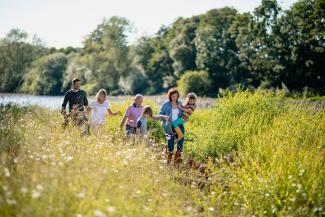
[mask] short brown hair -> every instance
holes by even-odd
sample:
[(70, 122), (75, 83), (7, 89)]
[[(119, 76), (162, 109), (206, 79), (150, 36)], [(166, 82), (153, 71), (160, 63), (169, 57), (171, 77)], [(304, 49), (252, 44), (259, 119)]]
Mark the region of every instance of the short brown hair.
[(74, 84), (76, 82), (80, 82), (80, 79), (78, 78), (73, 78), (72, 80), (72, 84)]
[(149, 106), (145, 106), (143, 110), (143, 114), (147, 114), (151, 117), (153, 114), (152, 108)]
[(178, 96), (177, 101), (179, 97), (180, 96), (178, 91), (177, 88), (170, 88), (167, 94), (167, 95), (169, 99), (169, 101), (173, 101), (171, 100), (171, 96), (176, 93), (177, 93)]

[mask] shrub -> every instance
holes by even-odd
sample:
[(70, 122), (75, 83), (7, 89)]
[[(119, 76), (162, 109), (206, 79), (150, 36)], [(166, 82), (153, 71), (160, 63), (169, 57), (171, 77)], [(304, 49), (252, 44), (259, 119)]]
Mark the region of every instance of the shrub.
[(190, 92), (195, 92), (197, 95), (202, 96), (206, 96), (210, 94), (212, 84), (206, 71), (187, 71), (182, 75), (180, 79), (177, 83), (179, 89), (181, 93), (181, 94), (185, 95)]

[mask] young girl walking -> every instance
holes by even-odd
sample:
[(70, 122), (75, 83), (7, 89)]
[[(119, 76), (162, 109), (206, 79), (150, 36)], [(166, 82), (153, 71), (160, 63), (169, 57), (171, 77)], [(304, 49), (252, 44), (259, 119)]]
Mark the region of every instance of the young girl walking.
[(96, 101), (92, 102), (90, 105), (88, 112), (91, 112), (90, 116), (90, 120), (92, 129), (96, 131), (100, 128), (104, 127), (105, 125), (106, 119), (106, 115), (108, 114), (112, 116), (119, 115), (121, 111), (114, 112), (111, 110), (111, 106), (109, 102), (106, 100), (107, 96), (107, 93), (105, 89), (101, 89), (97, 92), (96, 97)]

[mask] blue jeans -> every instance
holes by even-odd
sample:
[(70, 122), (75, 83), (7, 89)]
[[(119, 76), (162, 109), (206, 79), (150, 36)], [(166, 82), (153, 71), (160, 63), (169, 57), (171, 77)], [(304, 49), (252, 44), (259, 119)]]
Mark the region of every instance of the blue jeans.
[(136, 128), (134, 127), (132, 127), (128, 125), (126, 125), (125, 131), (126, 137), (129, 137), (131, 134), (135, 134), (136, 132)]
[[(176, 135), (174, 133), (172, 134), (165, 134), (166, 136), (168, 146), (168, 150), (169, 152), (173, 152), (174, 151), (174, 147)], [(183, 137), (179, 142), (178, 140), (177, 149), (178, 150), (182, 152), (183, 150), (184, 138), (186, 137)], [(178, 125), (181, 130), (184, 136), (185, 132), (185, 129), (183, 124), (180, 124)]]

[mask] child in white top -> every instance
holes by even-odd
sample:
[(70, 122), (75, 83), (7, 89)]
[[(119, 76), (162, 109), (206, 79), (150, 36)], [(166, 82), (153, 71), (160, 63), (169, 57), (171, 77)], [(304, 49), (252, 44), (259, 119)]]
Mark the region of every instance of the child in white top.
[(112, 112), (110, 103), (106, 100), (107, 94), (106, 90), (104, 89), (100, 89), (96, 95), (96, 99), (98, 99), (90, 104), (90, 109), (87, 111), (89, 112), (91, 111), (90, 119), (92, 128), (95, 130), (96, 130), (100, 127), (105, 125), (106, 117), (107, 114), (114, 116), (120, 114), (120, 111), (114, 112)]

